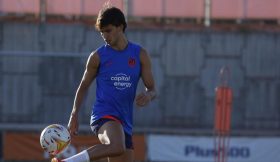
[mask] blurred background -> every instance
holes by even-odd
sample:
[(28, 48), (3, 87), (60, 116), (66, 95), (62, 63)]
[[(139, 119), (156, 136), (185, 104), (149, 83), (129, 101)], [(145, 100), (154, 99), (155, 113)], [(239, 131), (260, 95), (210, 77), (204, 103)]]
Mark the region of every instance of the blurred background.
[[(280, 54), (280, 0), (110, 0), (113, 5), (122, 9), (126, 16), (128, 23), (128, 28), (126, 32), (128, 39), (142, 45), (149, 53), (151, 57), (158, 95), (156, 100), (143, 109), (135, 108), (134, 117), (135, 133), (134, 140), (136, 161), (159, 162), (211, 162), (215, 160), (214, 146), (215, 88), (220, 85), (220, 69), (226, 65), (229, 70), (228, 85), (232, 88), (233, 94), (230, 137), (227, 154), (229, 162), (275, 162), (280, 160)], [(99, 10), (106, 1), (102, 0), (0, 0), (0, 158), (2, 162), (15, 161), (50, 161), (48, 155), (40, 148), (39, 137), (41, 130), (48, 125), (54, 123), (67, 124), (75, 93), (82, 76), (87, 58), (91, 52), (103, 44), (101, 36), (94, 28), (95, 21)], [(97, 142), (92, 136), (89, 124), (91, 106), (95, 97), (95, 84), (93, 83), (80, 113), (80, 135), (62, 156), (66, 157), (76, 153)], [(145, 89), (141, 81), (138, 87), (139, 91)]]

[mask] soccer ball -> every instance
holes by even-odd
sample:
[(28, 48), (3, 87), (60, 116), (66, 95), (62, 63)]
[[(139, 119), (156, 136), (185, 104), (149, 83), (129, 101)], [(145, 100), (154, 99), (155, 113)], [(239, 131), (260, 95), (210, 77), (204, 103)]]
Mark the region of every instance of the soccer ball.
[(71, 139), (70, 134), (67, 129), (63, 126), (59, 124), (53, 124), (48, 126), (41, 132), (40, 139), (40, 143), (42, 148), (47, 152), (52, 155), (56, 155), (62, 152), (70, 143)]

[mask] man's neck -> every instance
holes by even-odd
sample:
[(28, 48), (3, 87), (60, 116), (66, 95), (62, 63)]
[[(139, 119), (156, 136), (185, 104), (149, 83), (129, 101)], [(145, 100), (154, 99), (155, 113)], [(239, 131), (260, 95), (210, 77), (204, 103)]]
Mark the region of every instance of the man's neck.
[(117, 43), (114, 47), (113, 45), (112, 48), (119, 51), (123, 50), (127, 47), (128, 43), (128, 39), (127, 41), (126, 37), (122, 37)]

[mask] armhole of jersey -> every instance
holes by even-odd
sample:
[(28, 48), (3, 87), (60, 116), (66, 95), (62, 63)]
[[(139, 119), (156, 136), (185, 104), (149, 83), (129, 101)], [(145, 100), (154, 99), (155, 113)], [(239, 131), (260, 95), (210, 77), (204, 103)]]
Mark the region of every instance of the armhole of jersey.
[(138, 52), (137, 56), (138, 54), (137, 58), (138, 56), (140, 70), (139, 75), (140, 78), (142, 74), (141, 73), (142, 64), (141, 63), (141, 57), (140, 57), (142, 49), (143, 49), (139, 44), (137, 47)]
[(96, 51), (97, 56), (98, 54), (99, 60), (99, 68), (102, 63), (102, 54), (103, 52), (102, 51), (104, 50), (104, 46), (99, 47)]
[(137, 50), (138, 50), (137, 53), (138, 56), (137, 56), (141, 66), (140, 54), (141, 56), (142, 47), (139, 45), (136, 46), (138, 47)]

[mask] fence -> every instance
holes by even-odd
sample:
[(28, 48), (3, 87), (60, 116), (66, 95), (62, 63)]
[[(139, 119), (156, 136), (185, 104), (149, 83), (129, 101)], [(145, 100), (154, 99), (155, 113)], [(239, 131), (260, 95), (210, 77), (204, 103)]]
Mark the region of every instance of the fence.
[[(133, 29), (127, 31), (128, 38), (142, 45), (148, 50), (151, 56), (158, 95), (156, 100), (144, 109), (135, 109), (134, 120), (137, 131), (145, 132), (202, 133), (212, 133), (214, 118), (214, 90), (218, 83), (218, 76), (220, 68), (226, 64), (231, 70), (231, 78), (228, 82), (233, 89), (232, 126), (234, 131), (241, 130), (247, 133), (278, 133), (280, 123), (279, 102), (279, 82), (280, 67), (278, 63), (280, 59), (278, 43), (280, 39), (280, 34), (276, 32), (256, 32), (220, 31), (195, 31), (143, 30)], [(102, 44), (100, 36), (97, 32), (80, 25), (46, 24), (45, 25), (13, 23), (3, 23), (0, 27), (2, 31), (0, 37), (0, 123), (2, 129), (12, 129), (14, 125), (19, 129), (24, 129), (24, 126), (28, 126), (33, 130), (43, 125), (55, 122), (66, 123), (71, 110), (75, 92), (81, 78), (86, 60), (90, 52), (85, 52)], [(95, 88), (93, 83), (81, 113), (81, 123), (88, 130), (89, 117), (95, 93)], [(137, 90), (142, 90), (144, 85), (140, 82)]]

